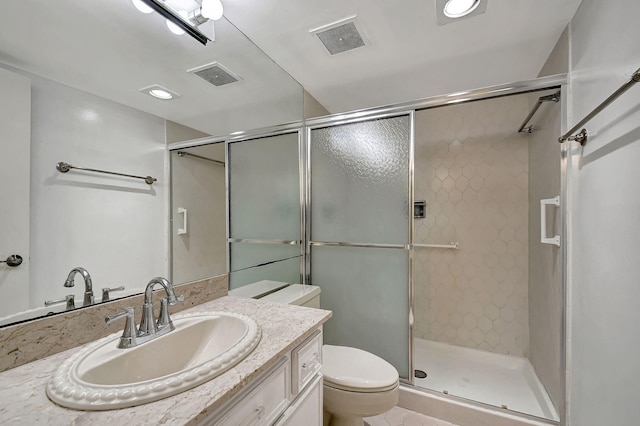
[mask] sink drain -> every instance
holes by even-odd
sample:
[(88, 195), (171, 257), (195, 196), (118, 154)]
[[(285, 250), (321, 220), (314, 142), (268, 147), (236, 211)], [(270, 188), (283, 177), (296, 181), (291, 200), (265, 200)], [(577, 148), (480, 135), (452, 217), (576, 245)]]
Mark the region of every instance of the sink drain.
[(414, 370), (414, 376), (417, 378), (423, 379), (427, 377), (427, 373), (421, 370)]

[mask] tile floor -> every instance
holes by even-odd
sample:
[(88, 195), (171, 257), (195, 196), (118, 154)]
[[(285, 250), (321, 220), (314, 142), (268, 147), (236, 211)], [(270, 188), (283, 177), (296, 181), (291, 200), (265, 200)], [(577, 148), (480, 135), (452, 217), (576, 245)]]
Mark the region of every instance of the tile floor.
[(366, 424), (370, 426), (457, 426), (452, 423), (421, 414), (399, 407), (395, 407), (387, 412), (374, 417), (369, 417), (364, 419)]

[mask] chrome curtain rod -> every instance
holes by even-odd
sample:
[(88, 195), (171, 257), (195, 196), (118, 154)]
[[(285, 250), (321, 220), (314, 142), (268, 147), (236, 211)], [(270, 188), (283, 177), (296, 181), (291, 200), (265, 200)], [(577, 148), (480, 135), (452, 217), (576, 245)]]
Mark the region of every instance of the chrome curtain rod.
[(207, 161), (213, 162), (224, 166), (225, 164), (224, 162), (217, 160), (194, 154), (183, 151), (177, 151), (177, 155), (180, 157), (184, 157), (187, 156), (196, 158)]
[(583, 128), (579, 133), (574, 136), (570, 136), (574, 133), (597, 115), (620, 96), (628, 90), (634, 85), (640, 81), (640, 69), (639, 69), (633, 73), (630, 79), (626, 82), (611, 95), (607, 98), (582, 120), (578, 123), (569, 131), (558, 139), (559, 144), (568, 140), (571, 141), (576, 141), (584, 146), (587, 141), (587, 129)]
[(106, 171), (102, 170), (88, 168), (76, 167), (64, 162), (60, 162), (55, 165), (57, 170), (62, 173), (66, 173), (73, 169), (113, 175), (135, 178), (144, 180), (148, 184), (150, 185), (157, 181), (157, 179), (150, 176), (138, 176), (134, 175), (115, 172)]
[(526, 126), (528, 123), (536, 113), (540, 107), (543, 103), (552, 101), (556, 103), (560, 100), (560, 96), (561, 92), (559, 91), (553, 94), (545, 96), (539, 98), (536, 104), (525, 119), (519, 128), (518, 133), (533, 133), (533, 125)]

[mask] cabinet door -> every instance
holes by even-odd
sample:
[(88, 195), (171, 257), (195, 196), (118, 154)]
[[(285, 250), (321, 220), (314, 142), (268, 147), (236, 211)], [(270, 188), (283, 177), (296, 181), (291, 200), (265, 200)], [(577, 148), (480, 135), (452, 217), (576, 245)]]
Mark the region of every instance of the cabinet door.
[(0, 290), (4, 296), (0, 300), (0, 317), (29, 308), (29, 233), (30, 203), (30, 156), (31, 84), (28, 78), (0, 68), (0, 128), (2, 132), (0, 139), (0, 156), (4, 159), (0, 168), (0, 182), (2, 186), (0, 190), (0, 261), (13, 254), (20, 255), (24, 262), (18, 267), (10, 267), (0, 262)]
[(322, 385), (323, 383), (321, 375), (317, 375), (312, 383), (302, 395), (290, 406), (282, 417), (276, 424), (276, 426), (321, 426), (323, 423), (323, 390)]

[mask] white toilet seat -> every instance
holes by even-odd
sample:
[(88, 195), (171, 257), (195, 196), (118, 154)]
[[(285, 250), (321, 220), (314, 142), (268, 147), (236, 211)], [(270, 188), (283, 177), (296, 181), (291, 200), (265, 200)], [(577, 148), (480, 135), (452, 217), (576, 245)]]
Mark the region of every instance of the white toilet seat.
[(323, 365), (324, 385), (332, 388), (350, 392), (372, 393), (392, 390), (398, 386), (399, 380), (398, 372), (393, 366), (383, 359), (370, 353), (356, 348), (330, 345), (323, 345)]

